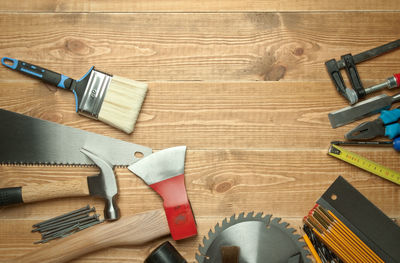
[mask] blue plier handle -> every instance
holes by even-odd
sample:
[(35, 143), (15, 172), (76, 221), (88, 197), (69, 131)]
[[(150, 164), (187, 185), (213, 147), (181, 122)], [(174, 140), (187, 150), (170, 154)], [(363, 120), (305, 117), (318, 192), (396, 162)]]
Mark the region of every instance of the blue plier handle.
[(397, 122), (400, 120), (400, 108), (390, 110), (382, 110), (380, 117), (373, 121), (365, 122), (359, 125), (355, 128), (348, 132), (344, 137), (348, 140), (367, 140), (375, 138), (375, 137), (384, 136), (388, 137), (392, 139), (400, 135), (400, 123)]

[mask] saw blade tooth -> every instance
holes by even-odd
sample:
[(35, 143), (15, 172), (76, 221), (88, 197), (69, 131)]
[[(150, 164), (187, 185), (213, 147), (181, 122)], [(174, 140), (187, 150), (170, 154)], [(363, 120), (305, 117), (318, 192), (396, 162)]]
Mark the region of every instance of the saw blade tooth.
[(256, 219), (260, 219), (261, 221), (263, 213), (262, 212), (258, 212), (254, 217)]
[(279, 224), (280, 220), (281, 222), (281, 218), (277, 217), (273, 218), (271, 221), (271, 223), (276, 224), (280, 225)]
[(219, 232), (221, 228), (219, 222), (215, 225), (214, 229), (214, 233), (215, 233)]
[(236, 215), (234, 213), (230, 218), (228, 223), (230, 224), (234, 222), (235, 218)]
[(211, 228), (208, 233), (208, 239), (210, 239), (214, 233), (213, 232)]
[(205, 246), (203, 246), (199, 245), (198, 250), (199, 254), (201, 255), (205, 255), (207, 251), (206, 250)]
[(222, 224), (221, 226), (224, 230), (228, 224), (228, 222), (227, 218), (223, 218), (225, 219), (222, 221)]
[(302, 238), (299, 234), (293, 234), (294, 232), (293, 230), (292, 235), (293, 233), (292, 237), (293, 235), (293, 239), (298, 240)]
[(286, 222), (282, 222), (279, 224), (283, 226), (281, 227), (287, 228), (288, 225), (290, 225)]
[(243, 212), (239, 214), (237, 220), (241, 221), (246, 217), (244, 215), (246, 214)]
[(206, 238), (209, 236), (204, 236), (202, 242), (204, 246), (205, 244), (206, 243), (208, 239)]
[(198, 263), (203, 263), (205, 258), (204, 256), (198, 255), (196, 252), (195, 258)]
[(288, 228), (288, 224), (286, 224), (287, 232), (293, 234), (296, 230), (293, 228)]
[(254, 215), (254, 211), (252, 211), (250, 212), (246, 215), (247, 220), (248, 219), (255, 218), (253, 217)]
[(271, 214), (267, 214), (261, 219), (266, 223), (264, 224), (269, 225), (271, 220), (272, 215)]

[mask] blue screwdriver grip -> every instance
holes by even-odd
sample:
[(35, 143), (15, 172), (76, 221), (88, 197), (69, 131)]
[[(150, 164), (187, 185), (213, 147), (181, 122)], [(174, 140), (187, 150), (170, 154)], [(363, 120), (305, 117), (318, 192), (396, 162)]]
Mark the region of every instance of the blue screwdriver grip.
[(400, 137), (398, 137), (394, 139), (393, 142), (393, 147), (396, 151), (400, 151)]
[(383, 122), (385, 125), (391, 123), (396, 122), (399, 118), (400, 120), (400, 109), (394, 109), (392, 110), (383, 110), (381, 113), (380, 117)]
[(52, 71), (26, 62), (17, 60), (13, 58), (3, 57), (0, 62), (5, 66), (16, 71), (26, 74), (30, 76), (51, 84), (60, 88), (69, 89), (73, 81), (73, 79), (61, 74)]
[(388, 138), (392, 139), (400, 135), (400, 125), (399, 123), (396, 123), (388, 125), (385, 128), (385, 136), (390, 137)]

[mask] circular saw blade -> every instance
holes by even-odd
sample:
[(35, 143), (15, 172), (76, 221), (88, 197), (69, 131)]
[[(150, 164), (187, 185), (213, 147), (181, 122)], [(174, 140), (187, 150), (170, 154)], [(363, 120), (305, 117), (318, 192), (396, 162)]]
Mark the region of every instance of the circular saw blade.
[(238, 247), (239, 252), (238, 259), (238, 263), (276, 263), (281, 262), (287, 263), (292, 257), (299, 256), (303, 260), (298, 262), (308, 263), (312, 261), (306, 256), (310, 253), (304, 248), (306, 244), (298, 239), (302, 237), (294, 233), (294, 228), (288, 228), (288, 223), (284, 222), (280, 222), (281, 218), (274, 218), (270, 215), (264, 215), (261, 213), (255, 214), (252, 212), (246, 215), (242, 213), (237, 216), (232, 215), (229, 219), (225, 218), (222, 223), (215, 226), (214, 231), (210, 230), (207, 237), (203, 237), (203, 246), (199, 244), (198, 252), (195, 256), (198, 263), (222, 263), (222, 257), (221, 248), (228, 247)]

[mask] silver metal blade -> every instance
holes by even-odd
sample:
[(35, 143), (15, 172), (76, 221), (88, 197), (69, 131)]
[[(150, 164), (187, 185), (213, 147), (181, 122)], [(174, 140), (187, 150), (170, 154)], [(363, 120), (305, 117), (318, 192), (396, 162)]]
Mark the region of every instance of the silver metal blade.
[(186, 150), (186, 146), (177, 146), (160, 151), (152, 154), (136, 163), (129, 166), (128, 169), (144, 180), (146, 184), (150, 185), (182, 174), (184, 173), (185, 156)]
[(359, 103), (353, 106), (349, 106), (334, 112), (328, 114), (328, 115), (332, 128), (336, 128), (347, 124), (363, 118), (369, 116), (376, 114), (385, 109), (389, 109), (393, 101), (393, 98), (384, 94), (377, 96)]
[(307, 245), (300, 241), (301, 236), (296, 234), (294, 228), (288, 228), (288, 223), (284, 222), (280, 222), (280, 218), (272, 218), (270, 214), (264, 216), (260, 213), (255, 214), (252, 212), (248, 214), (240, 213), (236, 218), (235, 214), (228, 219), (225, 218), (222, 223), (215, 226), (214, 231), (210, 230), (208, 233), (208, 237), (204, 237), (203, 242), (203, 246), (199, 245), (198, 253), (195, 256), (198, 263), (218, 263), (222, 261), (221, 247), (229, 247), (234, 246), (239, 248), (239, 263), (251, 263), (288, 262), (289, 258), (298, 253), (304, 262), (312, 262), (307, 256), (309, 252), (303, 248)]
[(152, 149), (147, 147), (131, 143), (70, 127), (47, 121), (34, 118), (2, 109), (0, 109), (0, 163), (5, 164), (45, 164), (68, 165), (95, 165), (92, 161), (79, 150), (82, 148), (86, 148), (106, 158), (112, 165), (123, 166), (127, 166), (141, 159), (135, 157), (135, 153), (142, 153), (144, 157), (152, 154)]

